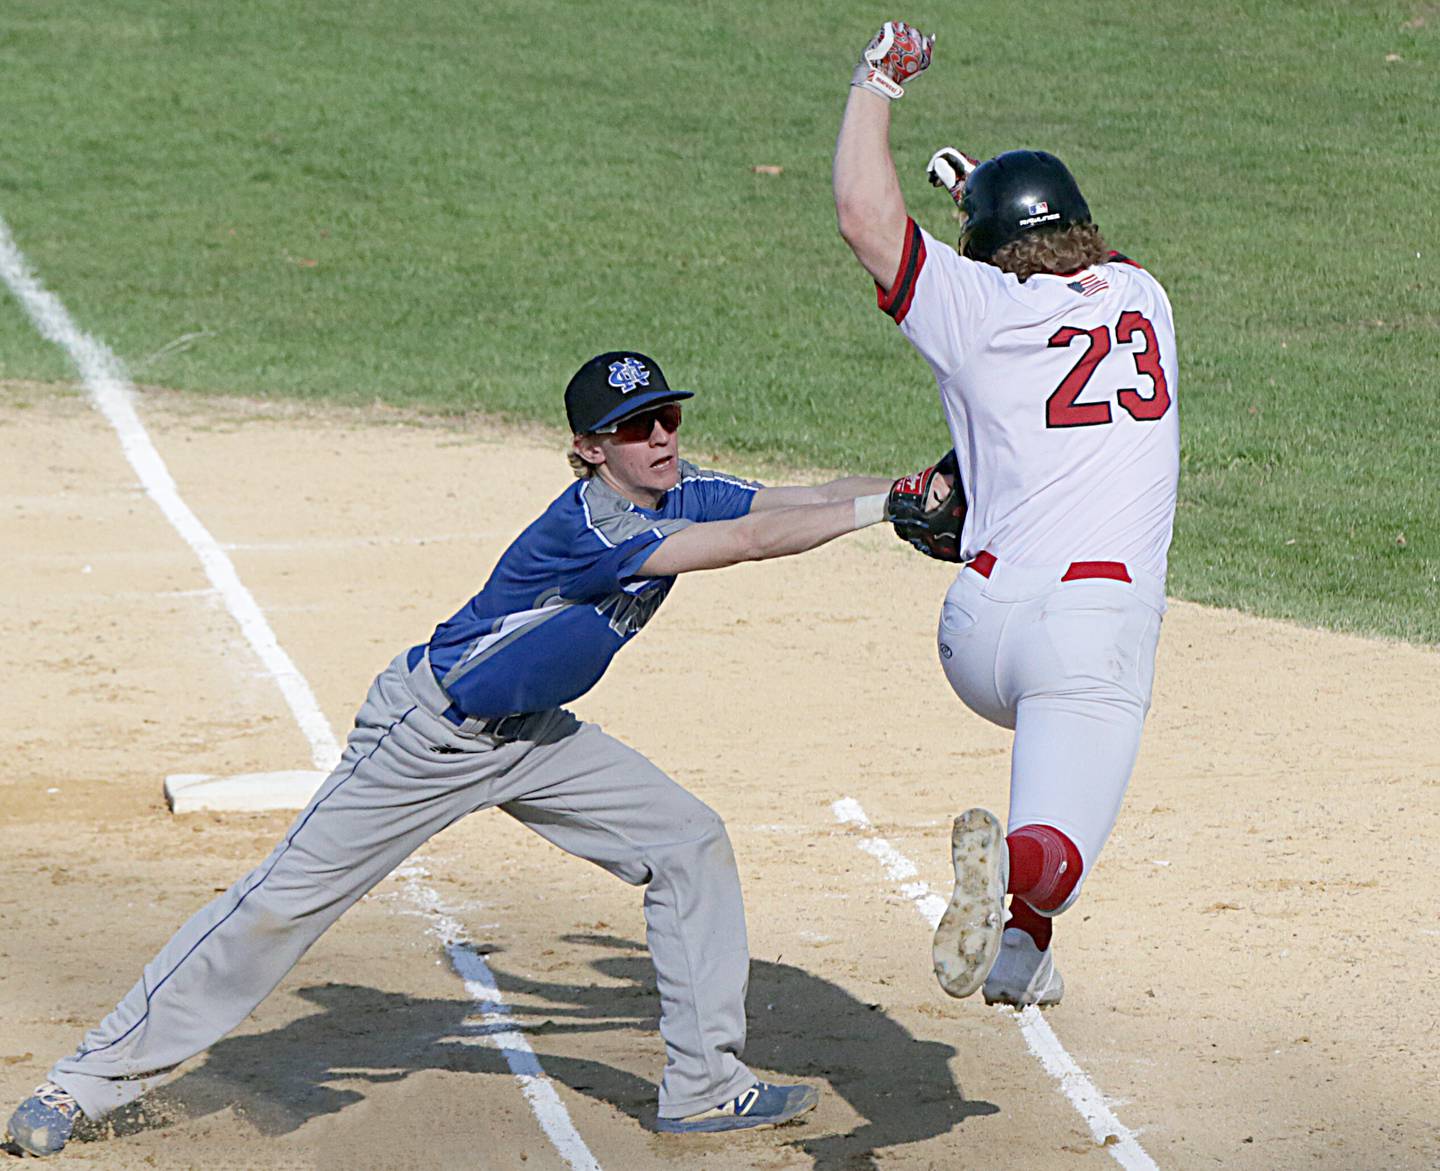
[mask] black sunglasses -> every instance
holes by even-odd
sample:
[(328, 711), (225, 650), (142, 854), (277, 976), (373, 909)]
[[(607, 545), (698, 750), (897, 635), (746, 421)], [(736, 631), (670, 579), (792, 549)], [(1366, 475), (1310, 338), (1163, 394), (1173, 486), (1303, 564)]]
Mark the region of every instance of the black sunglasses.
[(627, 417), (608, 427), (598, 429), (593, 433), (611, 435), (616, 443), (636, 443), (648, 441), (657, 422), (668, 433), (673, 434), (678, 431), (682, 420), (682, 410), (679, 404), (671, 403)]

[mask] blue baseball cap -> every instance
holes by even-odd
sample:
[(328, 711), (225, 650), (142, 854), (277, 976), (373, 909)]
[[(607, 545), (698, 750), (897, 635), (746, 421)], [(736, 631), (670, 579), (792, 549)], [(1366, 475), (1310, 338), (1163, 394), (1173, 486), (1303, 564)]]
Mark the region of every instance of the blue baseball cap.
[(657, 363), (645, 354), (635, 351), (610, 351), (589, 359), (569, 381), (565, 393), (567, 419), (574, 435), (591, 434), (618, 422), (629, 416), (660, 404), (691, 398), (694, 392), (671, 389)]

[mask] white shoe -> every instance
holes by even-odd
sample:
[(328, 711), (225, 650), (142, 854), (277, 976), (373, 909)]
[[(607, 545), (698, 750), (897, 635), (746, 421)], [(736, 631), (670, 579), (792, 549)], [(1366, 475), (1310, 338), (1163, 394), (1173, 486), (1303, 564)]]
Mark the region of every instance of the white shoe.
[(983, 985), (983, 994), (986, 1004), (1005, 1004), (1020, 1008), (1031, 1005), (1048, 1006), (1059, 1003), (1063, 995), (1064, 981), (1054, 963), (1051, 948), (1040, 951), (1026, 930), (1008, 927), (1003, 933), (1001, 949)]
[(952, 858), (955, 874), (955, 889), (934, 935), (932, 954), (935, 974), (944, 991), (955, 997), (966, 997), (982, 986), (999, 951), (1004, 920), (1004, 900), (1008, 879), (1008, 851), (999, 820), (987, 810), (975, 808), (955, 818), (952, 833)]

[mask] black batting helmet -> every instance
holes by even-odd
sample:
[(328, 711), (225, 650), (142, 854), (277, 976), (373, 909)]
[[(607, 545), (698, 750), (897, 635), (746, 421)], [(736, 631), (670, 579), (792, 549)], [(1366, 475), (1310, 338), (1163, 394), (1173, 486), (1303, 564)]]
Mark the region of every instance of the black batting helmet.
[(980, 261), (988, 260), (1001, 247), (1029, 231), (1091, 222), (1091, 212), (1071, 173), (1057, 157), (1044, 151), (1012, 150), (991, 158), (973, 170), (966, 183), (960, 205), (966, 219), (961, 240), (962, 255)]

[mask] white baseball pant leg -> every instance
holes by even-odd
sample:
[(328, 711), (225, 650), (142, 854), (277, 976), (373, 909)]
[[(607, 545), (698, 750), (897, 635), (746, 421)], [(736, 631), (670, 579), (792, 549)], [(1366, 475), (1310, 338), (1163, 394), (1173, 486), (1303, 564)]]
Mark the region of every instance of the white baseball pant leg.
[(1151, 695), (1155, 656), (1164, 608), (1163, 587), (1153, 577), (1131, 570), (1132, 583), (1098, 578), (1061, 582), (1067, 567), (1021, 568), (997, 563), (988, 578), (963, 568), (946, 594), (937, 636), (941, 662), (952, 688), (968, 707), (991, 722), (1014, 730), (1008, 833), (1032, 823), (1054, 826), (1075, 842), (1084, 863), (1082, 879), (1056, 914), (1071, 906), (1115, 823), (1132, 772)]

